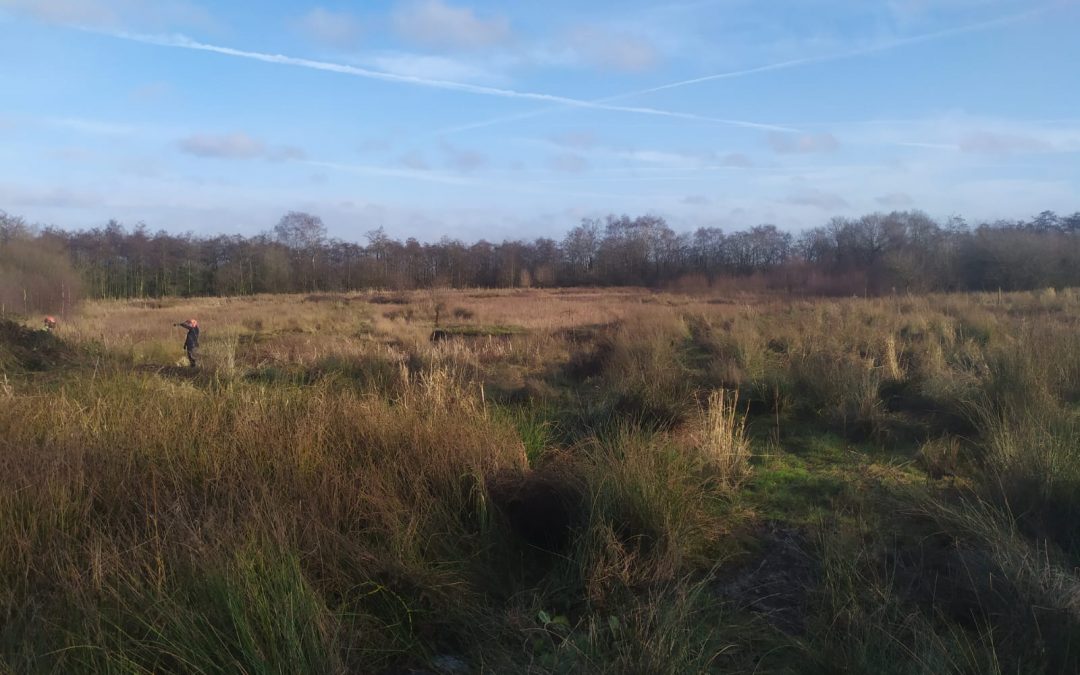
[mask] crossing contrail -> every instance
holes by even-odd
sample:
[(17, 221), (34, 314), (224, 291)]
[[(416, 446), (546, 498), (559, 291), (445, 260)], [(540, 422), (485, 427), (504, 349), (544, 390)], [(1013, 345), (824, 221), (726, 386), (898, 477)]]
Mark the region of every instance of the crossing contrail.
[[(1045, 5), (1029, 11), (939, 31), (887, 41), (879, 44), (843, 52), (787, 60), (755, 67), (719, 73), (682, 80), (602, 98), (591, 101), (594, 105), (607, 106), (613, 102), (657, 92), (713, 81), (738, 78), (760, 73), (784, 70), (814, 64), (848, 59), (888, 51), (902, 47), (990, 29), (1015, 23), (1051, 11), (1057, 5)], [(562, 109), (562, 105), (493, 118), (442, 129), (439, 133), (445, 134), (456, 133), (539, 116)]]
[(1053, 6), (1044, 6), (1029, 11), (980, 22), (929, 33), (886, 41), (882, 43), (844, 52), (794, 59), (741, 70), (731, 71), (678, 81), (601, 99), (603, 103), (711, 81), (736, 78), (758, 73), (782, 70), (800, 66), (847, 59), (887, 51), (902, 47), (985, 30), (1018, 22), (1052, 10)]
[(199, 42), (182, 35), (150, 35), (122, 32), (107, 32), (112, 37), (158, 46), (208, 52), (267, 63), (305, 68), (370, 79), (493, 97), (537, 101), (566, 107), (644, 115), (718, 124), (769, 131), (791, 132), (796, 131), (790, 127), (740, 120), (728, 119), (643, 106), (612, 105), (601, 101), (591, 101), (551, 94), (494, 87), (385, 72), (346, 64), (245, 50)]

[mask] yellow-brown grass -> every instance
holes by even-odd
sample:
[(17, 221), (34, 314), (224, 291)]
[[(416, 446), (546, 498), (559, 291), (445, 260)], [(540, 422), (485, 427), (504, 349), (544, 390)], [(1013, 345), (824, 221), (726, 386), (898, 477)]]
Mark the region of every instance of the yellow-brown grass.
[[(494, 672), (615, 672), (645, 663), (650, 673), (752, 668), (774, 651), (796, 654), (795, 663), (827, 655), (854, 673), (895, 661), (898, 648), (926, 648), (925, 663), (960, 663), (947, 649), (969, 650), (972, 663), (1020, 663), (1025, 652), (982, 637), (978, 630), (1009, 631), (1042, 648), (1044, 669), (1075, 664), (1065, 638), (1073, 629), (1067, 614), (1052, 640), (1026, 624), (1005, 623), (999, 606), (976, 607), (964, 621), (899, 593), (871, 568), (884, 552), (867, 549), (844, 561), (861, 518), (875, 519), (866, 540), (899, 512), (881, 476), (913, 475), (926, 484), (919, 512), (970, 514), (991, 508), (1009, 555), (953, 522), (950, 535), (985, 553), (993, 575), (1042, 549), (1039, 575), (1070, 589), (1069, 565), (1080, 561), (1077, 405), (1080, 400), (1080, 295), (1072, 291), (827, 300), (663, 293), (634, 289), (527, 290), (236, 298), (93, 302), (33, 349), (63, 345), (65, 357), (42, 365), (25, 345), (0, 345), (0, 667), (17, 672), (117, 671), (358, 672), (432, 667), (448, 654)], [(736, 597), (743, 562), (766, 570), (787, 540), (767, 532), (805, 526), (820, 515), (818, 562), (820, 603), (803, 600), (807, 636), (759, 638), (771, 618), (744, 619), (769, 602)], [(539, 475), (554, 495), (579, 495), (558, 519), (566, 531), (540, 547), (522, 531), (521, 504), (491, 490), (508, 476), (524, 485)], [(194, 316), (203, 327), (203, 365), (197, 372), (181, 367), (183, 332), (171, 325)], [(1026, 611), (1043, 611), (1031, 577), (1015, 572), (1012, 601)], [(899, 543), (875, 539), (897, 567), (916, 564)], [(867, 611), (878, 592), (889, 611)]]

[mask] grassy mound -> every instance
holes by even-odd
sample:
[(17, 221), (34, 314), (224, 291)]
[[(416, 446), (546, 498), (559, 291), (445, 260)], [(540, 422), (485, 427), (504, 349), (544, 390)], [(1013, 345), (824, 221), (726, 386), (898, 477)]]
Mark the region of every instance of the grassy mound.
[(32, 330), (10, 320), (0, 320), (0, 371), (6, 372), (23, 371), (43, 371), (71, 363), (75, 356), (74, 350), (53, 334), (42, 330)]

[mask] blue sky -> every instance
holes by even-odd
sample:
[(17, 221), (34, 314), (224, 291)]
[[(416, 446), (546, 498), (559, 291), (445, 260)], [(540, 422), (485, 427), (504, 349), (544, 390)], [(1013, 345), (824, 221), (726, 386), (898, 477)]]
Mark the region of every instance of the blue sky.
[(494, 239), (560, 235), (582, 218), (614, 212), (662, 214), (678, 230), (705, 225), (734, 229), (769, 222), (791, 231), (874, 210), (921, 208), (936, 217), (1024, 217), (1047, 208), (1072, 213), (1080, 203), (1080, 2), (1057, 0), (722, 0), (508, 3), (456, 0), (337, 2), (150, 0), (0, 0), (0, 210), (73, 229), (98, 225), (111, 218), (172, 231), (253, 234), (270, 228), (287, 209), (321, 214), (333, 236), (356, 240), (379, 225), (396, 237)]

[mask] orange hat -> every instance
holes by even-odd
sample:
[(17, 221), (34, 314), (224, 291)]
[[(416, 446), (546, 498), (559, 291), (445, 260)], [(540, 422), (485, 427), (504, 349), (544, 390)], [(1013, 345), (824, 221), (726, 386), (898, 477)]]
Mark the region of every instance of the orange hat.
[(52, 316), (51, 315), (44, 318), (44, 322), (47, 324), (54, 324), (56, 323), (56, 319)]
[(198, 323), (196, 319), (192, 318), (193, 319), (189, 319), (187, 323), (192, 327), (198, 327)]

